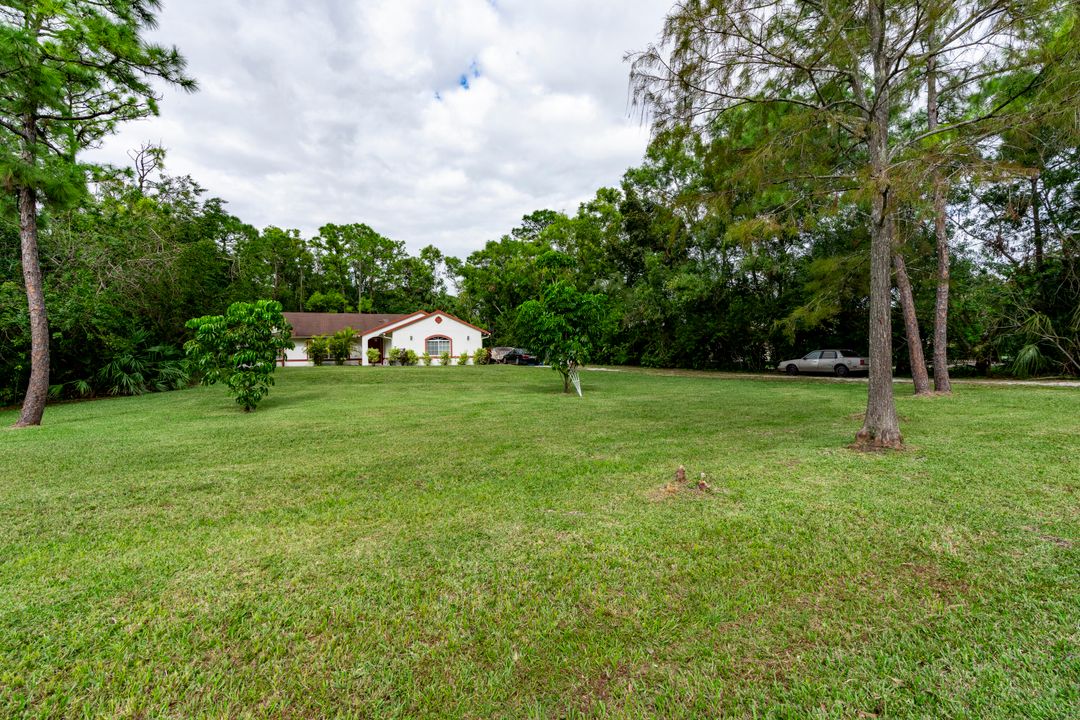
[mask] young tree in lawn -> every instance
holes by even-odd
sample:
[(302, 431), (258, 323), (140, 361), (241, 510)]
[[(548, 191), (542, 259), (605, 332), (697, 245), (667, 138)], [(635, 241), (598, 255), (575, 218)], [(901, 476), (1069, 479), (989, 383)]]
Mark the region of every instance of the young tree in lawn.
[(247, 412), (253, 411), (274, 383), (273, 374), (282, 352), (292, 346), (290, 326), (283, 316), (281, 304), (275, 301), (261, 300), (254, 303), (233, 303), (225, 315), (207, 316), (190, 320), (186, 326), (195, 332), (194, 338), (185, 344), (186, 353), (202, 376), (202, 382), (208, 386), (223, 380), (236, 396), (236, 401)]
[(63, 203), (82, 192), (86, 170), (77, 163), (77, 154), (114, 131), (120, 123), (158, 113), (158, 98), (152, 85), (154, 78), (194, 91), (196, 82), (184, 74), (185, 62), (177, 50), (147, 42), (142, 35), (155, 26), (159, 0), (50, 0), (13, 0), (0, 5), (0, 166), (4, 185), (18, 197), (22, 270), (31, 323), (31, 373), (17, 427), (40, 425), (49, 386), (49, 332), (38, 246), (38, 208), (41, 200)]
[(869, 332), (870, 366), (867, 411), (855, 444), (867, 449), (903, 446), (892, 389), (891, 268), (896, 240), (896, 204), (908, 176), (897, 165), (914, 161), (918, 150), (940, 135), (993, 119), (1027, 90), (1023, 88), (974, 113), (922, 133), (894, 133), (894, 120), (907, 114), (924, 86), (927, 52), (920, 44), (932, 25), (937, 41), (933, 53), (950, 62), (950, 93), (960, 96), (965, 88), (974, 88), (988, 73), (1004, 71), (1014, 57), (1002, 50), (1032, 42), (1025, 32), (1044, 11), (1066, 5), (1065, 0), (856, 0), (683, 0), (669, 13), (661, 44), (633, 57), (632, 84), (635, 100), (654, 113), (659, 128), (698, 123), (747, 104), (789, 104), (809, 111), (849, 150), (832, 173), (812, 174), (824, 190), (837, 180), (860, 180), (864, 200), (870, 207), (869, 227), (871, 238)]
[(582, 293), (566, 281), (557, 281), (544, 288), (540, 299), (527, 301), (517, 308), (518, 335), (547, 363), (563, 376), (565, 392), (570, 392), (571, 374), (591, 360), (605, 334), (607, 319), (607, 297), (599, 294)]

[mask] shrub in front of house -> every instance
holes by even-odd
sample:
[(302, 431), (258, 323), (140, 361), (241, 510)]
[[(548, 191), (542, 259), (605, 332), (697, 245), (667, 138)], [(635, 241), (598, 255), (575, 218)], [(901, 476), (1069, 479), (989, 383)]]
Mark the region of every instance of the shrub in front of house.
[(407, 366), (416, 366), (418, 362), (419, 358), (416, 352), (412, 349), (408, 349), (403, 351), (400, 357), (401, 364)]
[(449, 352), (445, 351), (439, 355), (440, 365), (442, 366), (449, 366), (451, 363), (451, 357)]
[(391, 365), (400, 365), (401, 363), (402, 349), (395, 347), (390, 350), (388, 354), (388, 358)]
[(488, 349), (484, 348), (479, 348), (475, 353), (473, 359), (474, 365), (487, 365), (490, 361), (490, 353)]
[(378, 365), (380, 361), (381, 357), (381, 351), (377, 348), (369, 348), (366, 352), (367, 360), (370, 365)]
[(336, 365), (342, 365), (351, 358), (352, 349), (357, 337), (356, 332), (351, 328), (347, 327), (333, 334), (329, 341), (329, 352)]
[(307, 357), (316, 367), (321, 365), (329, 358), (329, 338), (325, 336), (313, 336), (306, 341), (305, 345)]
[(468, 365), (470, 357), (466, 351), (460, 354), (458, 361), (458, 365)]
[(425, 366), (431, 366), (433, 361), (432, 357), (428, 352), (424, 352), (421, 357), (422, 361)]

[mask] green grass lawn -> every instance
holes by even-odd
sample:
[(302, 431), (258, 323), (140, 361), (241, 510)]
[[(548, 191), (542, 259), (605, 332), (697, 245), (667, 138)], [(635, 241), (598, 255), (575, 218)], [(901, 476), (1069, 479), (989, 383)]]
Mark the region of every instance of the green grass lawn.
[[(534, 368), (334, 368), (281, 370), (276, 388), (255, 414), (241, 414), (221, 387), (50, 407), (44, 428), (0, 434), (0, 717), (492, 717), (1063, 718), (1080, 716), (1080, 390), (961, 386), (954, 397), (914, 400), (898, 387), (907, 452), (865, 455), (844, 448), (861, 424), (865, 385), (587, 371), (584, 399), (563, 395), (557, 374)], [(664, 489), (681, 463), (694, 481), (705, 472), (713, 492)]]

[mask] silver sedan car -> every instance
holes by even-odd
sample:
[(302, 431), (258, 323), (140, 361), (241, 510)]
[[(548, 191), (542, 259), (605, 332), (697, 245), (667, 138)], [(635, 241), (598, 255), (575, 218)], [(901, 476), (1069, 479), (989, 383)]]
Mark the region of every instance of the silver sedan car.
[(850, 350), (827, 349), (814, 351), (801, 358), (783, 361), (777, 366), (778, 370), (793, 375), (803, 372), (832, 374), (838, 377), (844, 377), (854, 373), (864, 373), (869, 371), (869, 360)]

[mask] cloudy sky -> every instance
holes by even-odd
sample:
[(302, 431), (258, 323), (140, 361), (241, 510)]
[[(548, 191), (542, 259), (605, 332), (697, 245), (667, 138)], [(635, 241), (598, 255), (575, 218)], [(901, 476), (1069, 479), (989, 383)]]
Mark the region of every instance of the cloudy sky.
[(429, 243), (460, 257), (509, 231), (525, 213), (542, 208), (572, 211), (602, 185), (615, 185), (627, 167), (640, 161), (649, 133), (628, 111), (625, 52), (642, 49), (657, 36), (670, 0), (165, 0), (155, 40), (179, 45), (202, 89), (193, 96), (166, 90), (161, 117), (130, 124), (95, 153), (95, 159), (127, 164), (126, 152), (147, 140), (168, 147), (168, 173), (193, 175), (212, 194), (226, 199), (232, 212), (251, 224), (296, 227), (311, 235), (325, 222), (364, 222), (416, 250)]

